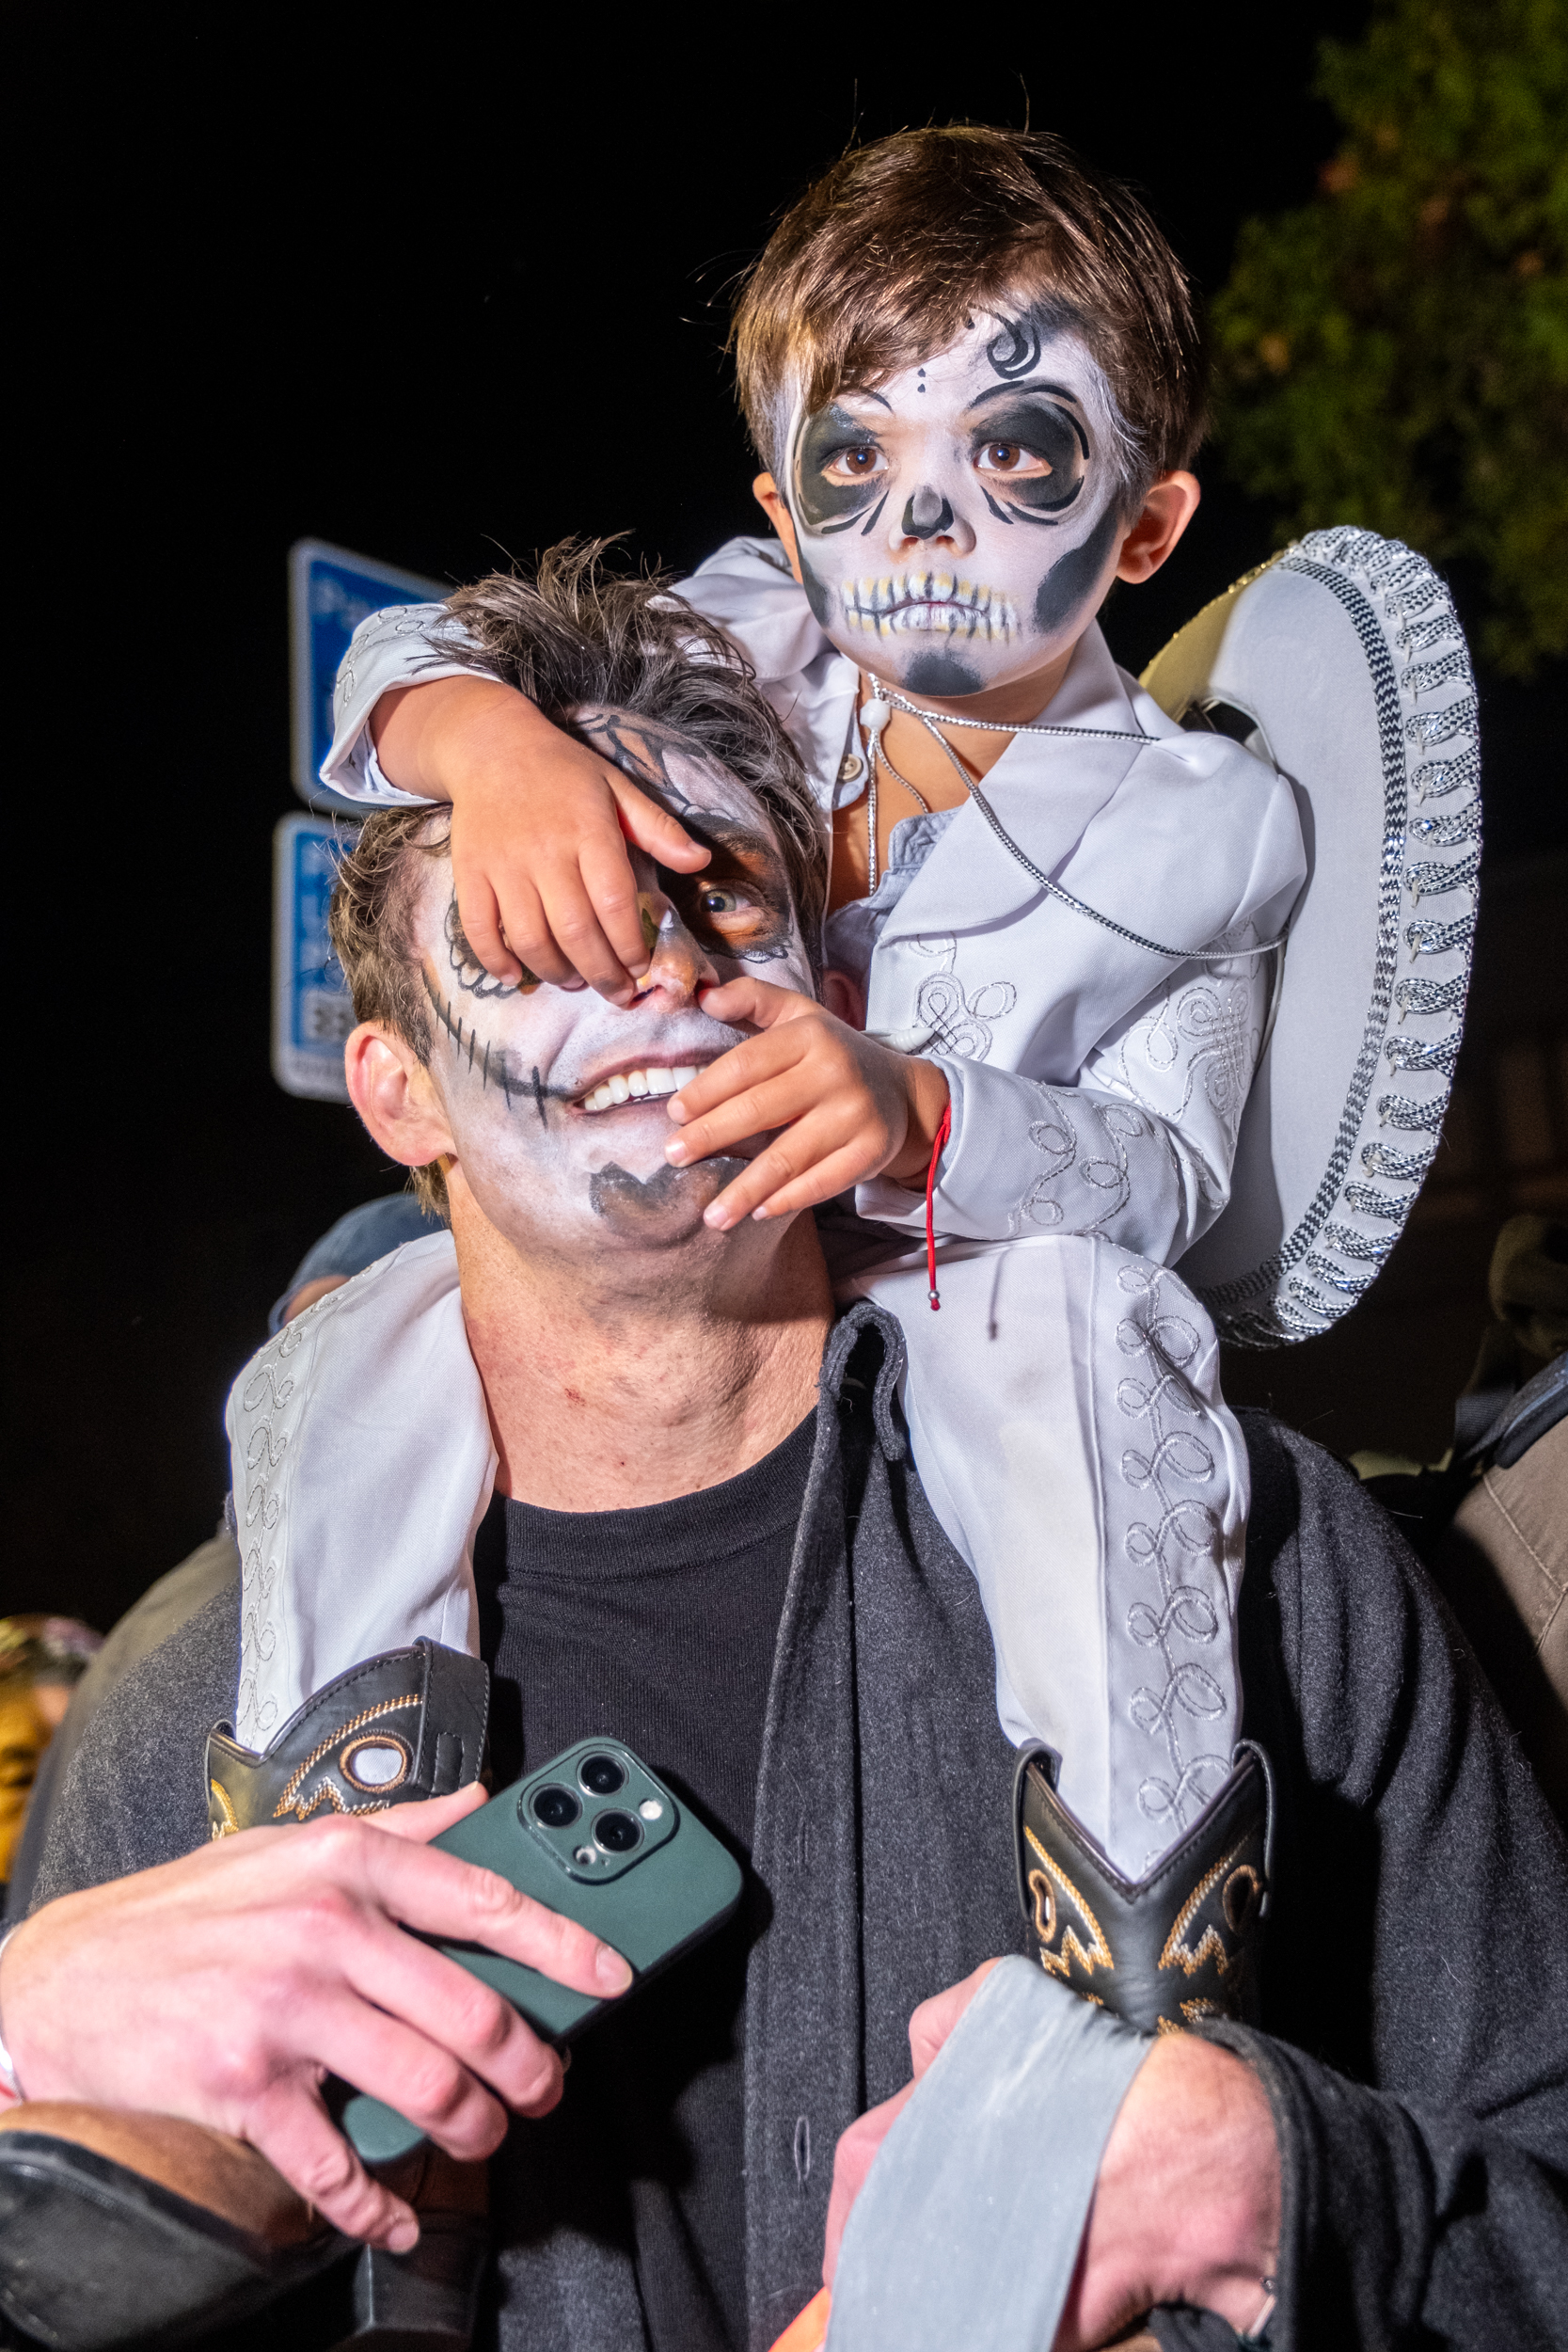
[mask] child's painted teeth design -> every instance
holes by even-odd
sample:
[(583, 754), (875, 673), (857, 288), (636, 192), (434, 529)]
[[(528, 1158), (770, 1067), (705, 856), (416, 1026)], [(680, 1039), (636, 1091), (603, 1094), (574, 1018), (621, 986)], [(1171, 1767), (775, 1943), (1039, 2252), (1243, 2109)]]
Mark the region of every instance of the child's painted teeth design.
[(617, 1073), (597, 1087), (583, 1099), (582, 1108), (588, 1112), (600, 1112), (631, 1100), (673, 1095), (705, 1071), (708, 1065), (692, 1065), (672, 1068), (657, 1066)]
[(936, 632), (967, 638), (1006, 639), (1018, 633), (1018, 611), (1004, 593), (942, 572), (920, 569), (894, 577), (867, 578), (842, 585), (841, 599), (847, 625), (880, 635), (895, 631)]

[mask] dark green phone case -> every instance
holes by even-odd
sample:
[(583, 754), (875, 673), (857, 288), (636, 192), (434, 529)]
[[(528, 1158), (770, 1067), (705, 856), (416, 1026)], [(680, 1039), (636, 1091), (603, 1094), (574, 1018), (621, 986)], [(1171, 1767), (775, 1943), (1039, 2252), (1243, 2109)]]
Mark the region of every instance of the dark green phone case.
[[(601, 1737), (576, 1742), (432, 1842), (443, 1850), (491, 1869), (549, 1908), (578, 1920), (626, 1958), (640, 1983), (722, 1925), (739, 1902), (744, 1879), (736, 1859), (622, 1741)], [(571, 1991), (535, 1971), (475, 1946), (442, 1943), (436, 1948), (506, 1996), (543, 2037), (557, 2042), (572, 2040), (610, 2002)], [(341, 2127), (366, 2162), (385, 2162), (417, 2145), (423, 2134), (383, 2102), (349, 2091), (338, 2115)], [(542, 1822), (536, 1807), (546, 1791), (562, 1811), (565, 1799), (578, 1803), (578, 1814), (565, 1823)], [(604, 1834), (625, 1837), (628, 1820), (638, 1835), (635, 1851), (601, 1849), (596, 1824), (623, 1824)], [(616, 1766), (625, 1775), (620, 1788), (596, 1789), (581, 1776), (600, 1766), (600, 1781)]]

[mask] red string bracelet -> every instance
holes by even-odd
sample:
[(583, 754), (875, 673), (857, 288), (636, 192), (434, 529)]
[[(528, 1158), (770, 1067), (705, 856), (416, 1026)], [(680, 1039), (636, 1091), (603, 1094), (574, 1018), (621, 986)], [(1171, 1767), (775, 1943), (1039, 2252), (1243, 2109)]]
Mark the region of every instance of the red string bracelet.
[(934, 1222), (934, 1194), (941, 1153), (951, 1134), (951, 1104), (944, 1108), (937, 1132), (929, 1164), (926, 1192), (926, 1225), (929, 1302), (933, 1311), (940, 1311), (941, 1302), (937, 1287)]

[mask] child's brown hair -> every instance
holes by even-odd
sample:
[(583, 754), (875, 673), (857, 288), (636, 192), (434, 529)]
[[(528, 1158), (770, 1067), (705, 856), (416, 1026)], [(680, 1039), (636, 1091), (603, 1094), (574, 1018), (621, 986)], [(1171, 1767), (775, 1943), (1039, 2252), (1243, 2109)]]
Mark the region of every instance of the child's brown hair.
[(733, 326), (739, 399), (757, 449), (782, 483), (784, 437), (797, 396), (813, 414), (848, 383), (875, 384), (955, 342), (975, 309), (1033, 312), (1076, 331), (1102, 371), (1121, 415), (1123, 504), (1136, 505), (1157, 474), (1191, 462), (1205, 430), (1205, 374), (1199, 333), (1186, 273), (1148, 212), (1126, 185), (1084, 165), (1053, 135), (965, 126), (901, 132), (840, 158), (787, 212), (743, 287)]

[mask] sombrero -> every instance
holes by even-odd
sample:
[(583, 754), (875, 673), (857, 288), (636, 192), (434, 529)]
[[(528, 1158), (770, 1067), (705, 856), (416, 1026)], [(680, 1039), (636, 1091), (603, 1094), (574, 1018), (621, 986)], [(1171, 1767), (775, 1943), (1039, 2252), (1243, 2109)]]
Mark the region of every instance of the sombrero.
[(1300, 810), (1309, 866), (1278, 966), (1271, 1023), (1239, 1135), (1229, 1205), (1180, 1265), (1227, 1339), (1261, 1347), (1307, 1338), (1330, 1327), (1368, 1291), (1395, 1244), (1434, 1156), (1457, 1061), (1470, 962), (1481, 847), (1477, 700), (1467, 649), (1446, 587), (1420, 555), (1362, 530), (1314, 532), (1237, 583), (1183, 628), (1143, 674), (1142, 685), (1180, 723), (1230, 733), (1290, 780)]

